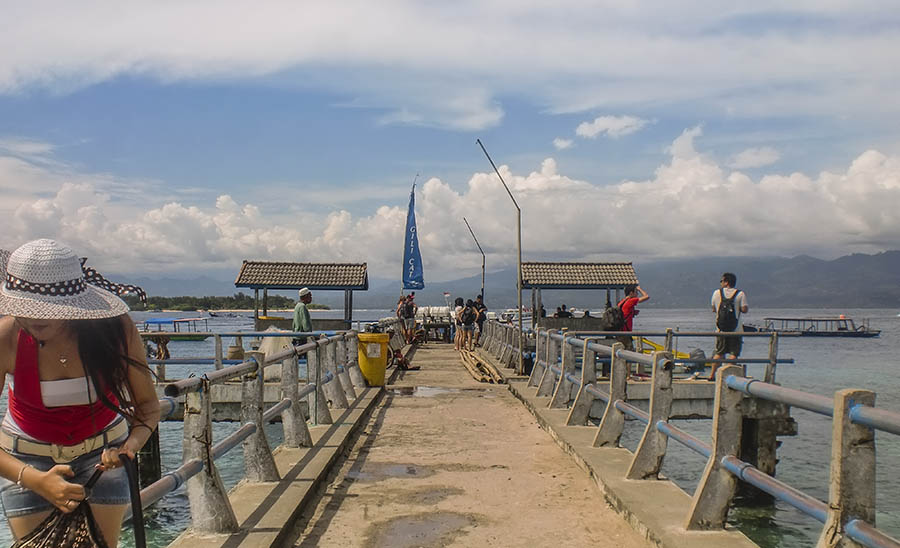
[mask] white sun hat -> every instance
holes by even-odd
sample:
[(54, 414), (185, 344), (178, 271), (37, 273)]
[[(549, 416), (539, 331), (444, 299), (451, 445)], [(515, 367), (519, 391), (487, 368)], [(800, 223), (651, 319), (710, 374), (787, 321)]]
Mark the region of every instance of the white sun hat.
[(50, 239), (41, 239), (24, 244), (9, 255), (0, 289), (0, 314), (33, 319), (57, 319), (68, 320), (109, 318), (119, 316), (129, 311), (128, 306), (114, 294), (89, 284), (85, 280), (80, 260), (68, 246)]
[(311, 291), (306, 287), (302, 288), (298, 291), (298, 293), (299, 297), (303, 297), (311, 293)]

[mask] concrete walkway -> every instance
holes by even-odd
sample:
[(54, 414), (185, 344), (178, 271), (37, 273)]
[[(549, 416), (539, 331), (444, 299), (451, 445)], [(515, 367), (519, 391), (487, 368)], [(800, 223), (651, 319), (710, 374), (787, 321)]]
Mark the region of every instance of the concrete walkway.
[(421, 371), (398, 372), (356, 439), (344, 464), (333, 472), (319, 502), (302, 513), (293, 534), (295, 546), (419, 547), (424, 546), (519, 546), (526, 547), (595, 546), (635, 548), (651, 545), (608, 506), (597, 485), (579, 468), (505, 386), (474, 382), (451, 345), (432, 343), (419, 347), (412, 360)]

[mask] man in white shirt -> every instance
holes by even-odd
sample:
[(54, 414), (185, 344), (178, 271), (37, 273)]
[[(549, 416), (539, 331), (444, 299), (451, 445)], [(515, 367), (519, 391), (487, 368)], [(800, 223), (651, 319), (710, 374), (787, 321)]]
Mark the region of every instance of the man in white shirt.
[[(716, 318), (717, 331), (724, 332), (733, 332), (742, 331), (740, 324), (740, 314), (748, 312), (747, 298), (744, 292), (735, 288), (737, 275), (727, 272), (722, 275), (720, 282), (720, 288), (713, 292), (711, 300), (712, 310)], [(712, 359), (720, 359), (724, 356), (733, 359), (739, 356), (742, 348), (742, 337), (716, 337), (715, 353)], [(710, 381), (715, 380), (715, 374), (720, 364), (714, 362), (710, 375)]]

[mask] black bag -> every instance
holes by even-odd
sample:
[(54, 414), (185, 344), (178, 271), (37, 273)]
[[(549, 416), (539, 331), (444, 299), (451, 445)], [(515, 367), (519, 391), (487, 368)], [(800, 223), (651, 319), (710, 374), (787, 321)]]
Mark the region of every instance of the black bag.
[(724, 292), (724, 288), (720, 288), (721, 301), (718, 308), (716, 316), (716, 325), (719, 330), (725, 332), (732, 332), (736, 330), (738, 324), (738, 320), (736, 310), (735, 303), (737, 296), (741, 293), (737, 289), (731, 298), (726, 298)]
[(464, 325), (469, 325), (473, 324), (477, 316), (475, 312), (472, 307), (466, 306), (462, 312), (461, 316), (461, 320)]
[[(85, 500), (80, 503), (76, 509), (67, 514), (57, 508), (35, 529), (11, 546), (14, 548), (108, 548), (90, 508), (90, 504)], [(128, 476), (132, 502), (132, 518), (136, 548), (146, 548), (146, 542), (140, 496), (135, 465), (126, 455), (120, 455)], [(97, 482), (103, 471), (97, 469), (84, 486), (87, 491)]]
[(600, 317), (600, 323), (602, 331), (622, 331), (625, 326), (625, 319), (624, 314), (619, 306), (614, 307), (608, 302), (606, 307)]

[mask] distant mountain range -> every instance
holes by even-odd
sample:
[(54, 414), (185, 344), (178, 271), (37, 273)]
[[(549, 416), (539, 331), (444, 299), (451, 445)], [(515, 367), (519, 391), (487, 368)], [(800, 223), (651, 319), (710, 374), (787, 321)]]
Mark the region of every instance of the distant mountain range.
[[(771, 257), (752, 257), (728, 258), (714, 257), (670, 260), (634, 264), (642, 286), (652, 297), (643, 307), (707, 307), (712, 290), (717, 288), (721, 273), (729, 270), (737, 275), (739, 288), (745, 290), (753, 308), (900, 308), (900, 251), (888, 251), (872, 255), (854, 254), (831, 260), (823, 260), (803, 255), (791, 258)], [(169, 296), (223, 296), (238, 293), (231, 280), (202, 277), (187, 279), (166, 278), (156, 279), (147, 278), (129, 279), (109, 274), (109, 279), (141, 285), (150, 295)], [(445, 282), (429, 282), (426, 270), (426, 288), (417, 292), (418, 304), (444, 304), (444, 291), (455, 297), (474, 298), (481, 289), (481, 275)], [(515, 268), (486, 274), (484, 299), (492, 309), (515, 307)], [(354, 308), (392, 308), (400, 292), (400, 281), (370, 279), (370, 291), (354, 293)], [(551, 312), (560, 302), (580, 308), (598, 308), (604, 306), (606, 292), (593, 290), (560, 290), (542, 292), (544, 304)], [(343, 292), (317, 292), (314, 301), (332, 306), (343, 306)], [(530, 307), (531, 291), (525, 291), (522, 304)], [(293, 297), (293, 292), (277, 292)]]

